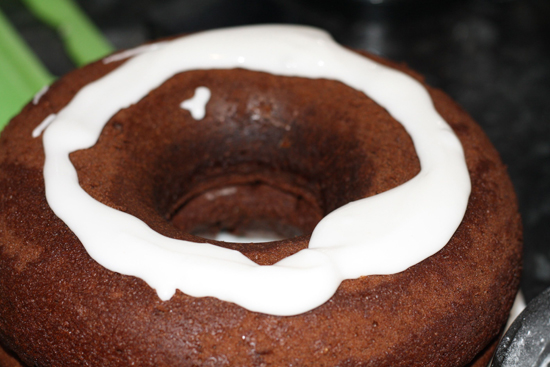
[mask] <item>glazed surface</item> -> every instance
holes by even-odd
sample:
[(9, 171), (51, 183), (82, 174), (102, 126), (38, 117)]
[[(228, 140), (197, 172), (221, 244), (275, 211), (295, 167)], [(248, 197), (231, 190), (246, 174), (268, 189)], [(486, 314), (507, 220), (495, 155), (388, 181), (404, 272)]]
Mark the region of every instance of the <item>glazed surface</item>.
[[(413, 78), (361, 56), (337, 44), (326, 32), (305, 26), (259, 25), (207, 31), (156, 44), (157, 48), (137, 55), (109, 74), (80, 90), (65, 108), (45, 120), (49, 124), (43, 135), (45, 154), (44, 176), (48, 203), (54, 212), (77, 236), (93, 259), (109, 270), (138, 277), (155, 289), (162, 300), (169, 300), (177, 289), (194, 297), (209, 296), (237, 304), (250, 310), (280, 316), (290, 316), (308, 311), (326, 302), (334, 293), (342, 280), (400, 272), (434, 254), (446, 244), (462, 221), (470, 192), (470, 181), (461, 144), (444, 119), (438, 114), (426, 89)], [(135, 217), (104, 205), (87, 194), (78, 183), (78, 175), (69, 158), (70, 153), (94, 146), (107, 121), (121, 109), (138, 102), (153, 89), (178, 72), (209, 69), (222, 70), (236, 67), (283, 76), (317, 79), (327, 78), (343, 83), (372, 98), (404, 127), (414, 143), (421, 169), (417, 175), (401, 185), (374, 196), (353, 200), (325, 214), (311, 234), (308, 247), (270, 266), (259, 266), (238, 252), (212, 245), (172, 239), (160, 234)], [(201, 119), (211, 92), (201, 85), (195, 91), (207, 90), (208, 99), (201, 104)], [(346, 110), (346, 104), (329, 107)], [(180, 107), (194, 101), (194, 97), (183, 102)], [(196, 108), (191, 108), (191, 114), (196, 121)], [(350, 159), (362, 160), (347, 153)], [(317, 128), (326, 126), (321, 120)], [(270, 155), (280, 155), (275, 149)]]
[[(27, 364), (79, 366), (90, 360), (104, 366), (141, 365), (350, 365), (407, 365), (464, 366), (495, 338), (506, 318), (518, 284), (520, 256), (520, 223), (512, 187), (499, 157), (477, 125), (442, 92), (428, 88), (436, 107), (462, 142), (472, 182), (472, 192), (464, 220), (447, 246), (435, 255), (399, 274), (345, 280), (327, 303), (305, 314), (285, 318), (256, 313), (213, 298), (194, 298), (179, 292), (168, 302), (162, 302), (143, 281), (106, 270), (90, 258), (74, 234), (50, 210), (45, 200), (42, 173), (44, 158), (41, 140), (32, 138), (33, 129), (50, 114), (58, 112), (80, 88), (118, 66), (117, 61), (109, 64), (97, 63), (74, 72), (53, 85), (37, 105), (28, 105), (0, 137), (0, 340)], [(216, 232), (220, 227), (237, 231), (262, 227), (285, 235), (306, 234), (295, 239), (258, 245), (216, 243), (239, 251), (257, 264), (272, 264), (308, 246), (308, 234), (323, 215), (350, 201), (382, 192), (406, 182), (418, 173), (419, 166), (410, 137), (396, 121), (368, 97), (338, 82), (284, 77), (236, 69), (187, 72), (174, 76), (135, 105), (116, 114), (108, 123), (94, 147), (71, 154), (82, 187), (98, 201), (144, 220), (155, 231), (173, 238), (198, 241), (188, 233)], [(198, 123), (190, 114), (183, 115), (179, 103), (192, 97), (197, 86), (208, 85), (213, 92), (206, 117)], [(226, 209), (239, 205), (239, 216)]]

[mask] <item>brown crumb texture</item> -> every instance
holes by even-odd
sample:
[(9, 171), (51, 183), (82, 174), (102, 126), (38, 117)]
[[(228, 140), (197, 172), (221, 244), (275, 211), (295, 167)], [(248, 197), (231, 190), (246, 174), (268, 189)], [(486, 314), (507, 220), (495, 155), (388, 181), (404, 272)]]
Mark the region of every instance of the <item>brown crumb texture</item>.
[[(237, 305), (209, 297), (195, 298), (179, 292), (165, 303), (140, 279), (109, 271), (91, 259), (70, 229), (53, 214), (45, 199), (43, 176), (44, 153), (41, 138), (31, 138), (32, 130), (48, 115), (60, 111), (81, 87), (113, 70), (120, 63), (104, 64), (98, 61), (57, 81), (36, 105), (28, 104), (0, 136), (0, 342), (11, 354), (0, 351), (1, 366), (24, 366), (395, 366), (463, 367), (487, 365), (519, 285), (521, 254), (521, 225), (513, 188), (498, 154), (477, 124), (443, 92), (427, 87), (437, 109), (462, 141), (473, 187), (464, 221), (442, 251), (401, 273), (344, 281), (330, 300), (318, 308), (297, 316), (279, 317), (248, 311)], [(205, 242), (199, 235), (228, 231), (235, 233), (268, 232), (288, 239), (262, 244), (238, 244), (208, 241), (240, 252), (259, 264), (272, 264), (306, 247), (313, 228), (324, 215), (351, 201), (384, 192), (413, 178), (420, 168), (411, 139), (399, 123), (367, 96), (336, 81), (285, 77), (238, 69), (230, 70), (198, 70), (175, 75), (136, 104), (118, 112), (108, 122), (94, 147), (70, 154), (82, 187), (97, 200), (142, 219), (154, 230), (173, 238)], [(204, 120), (196, 120), (179, 106), (199, 86), (207, 86), (212, 92)], [(378, 59), (423, 81), (405, 67)]]

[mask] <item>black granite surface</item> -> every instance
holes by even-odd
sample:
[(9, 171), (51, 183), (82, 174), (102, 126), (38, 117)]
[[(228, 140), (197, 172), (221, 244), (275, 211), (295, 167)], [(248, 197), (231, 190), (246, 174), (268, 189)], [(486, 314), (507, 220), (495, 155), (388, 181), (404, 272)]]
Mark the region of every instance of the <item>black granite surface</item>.
[(547, 289), (530, 302), (524, 311), (517, 317), (504, 336), (498, 346), (492, 362), (491, 367), (548, 367), (550, 364), (550, 343), (549, 339), (550, 321), (550, 289)]
[[(519, 197), (525, 232), (525, 262), (522, 289), (528, 302), (550, 285), (550, 0), (480, 0), (474, 1), (368, 0), (266, 0), (262, 1), (228, 0), (79, 0), (81, 5), (116, 48), (128, 48), (159, 37), (217, 27), (259, 23), (293, 23), (313, 25), (328, 30), (340, 43), (369, 51), (406, 63), (426, 76), (429, 83), (444, 90), (462, 105), (484, 128), (507, 164)], [(18, 0), (0, 0), (0, 6), (52, 73), (61, 75), (72, 69), (73, 65), (65, 55), (56, 33), (35, 19)]]

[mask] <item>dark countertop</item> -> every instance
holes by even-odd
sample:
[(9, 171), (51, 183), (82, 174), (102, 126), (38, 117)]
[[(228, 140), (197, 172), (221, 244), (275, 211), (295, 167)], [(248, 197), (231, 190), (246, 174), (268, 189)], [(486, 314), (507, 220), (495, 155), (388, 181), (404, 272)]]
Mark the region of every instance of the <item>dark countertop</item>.
[[(231, 25), (261, 23), (293, 23), (313, 25), (327, 30), (342, 44), (372, 52), (397, 61), (404, 62), (426, 76), (428, 83), (444, 90), (463, 106), (483, 127), (499, 151), (508, 167), (519, 197), (525, 232), (525, 262), (522, 289), (528, 301), (550, 286), (550, 36), (550, 2), (546, 0), (479, 0), (475, 1), (379, 0), (316, 1), (312, 0), (265, 0), (261, 2), (245, 0), (163, 0), (81, 0), (80, 4), (117, 48), (133, 47), (147, 40), (169, 35)], [(0, 0), (0, 6), (49, 69), (56, 75), (62, 75), (74, 67), (63, 53), (62, 46), (55, 33), (33, 18), (17, 0)]]

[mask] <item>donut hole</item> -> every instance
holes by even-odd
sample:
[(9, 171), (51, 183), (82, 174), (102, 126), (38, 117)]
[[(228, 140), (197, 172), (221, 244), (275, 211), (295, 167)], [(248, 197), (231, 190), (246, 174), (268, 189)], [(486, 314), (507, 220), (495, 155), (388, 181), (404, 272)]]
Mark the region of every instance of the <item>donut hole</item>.
[[(411, 139), (402, 126), (382, 108), (362, 93), (341, 83), (329, 80), (274, 76), (269, 74), (236, 69), (192, 71), (176, 75), (134, 105), (116, 113), (106, 125), (95, 147), (70, 154), (82, 187), (96, 199), (118, 210), (124, 211), (142, 220), (157, 232), (170, 237), (199, 242), (223, 232), (248, 236), (261, 234), (284, 240), (248, 247), (224, 242), (208, 241), (226, 247), (237, 249), (259, 263), (272, 263), (307, 246), (309, 237), (315, 226), (325, 215), (347, 203), (377, 194), (402, 184), (416, 175), (420, 167)], [(211, 91), (204, 118), (198, 121), (180, 106), (181, 102), (192, 97), (196, 87), (207, 86)]]
[(352, 201), (367, 196), (372, 168), (360, 140), (355, 139), (350, 130), (339, 131), (334, 124), (312, 126), (309, 120), (293, 122), (288, 129), (260, 119), (255, 115), (245, 112), (239, 119), (218, 124), (203, 126), (204, 134), (185, 138), (164, 155), (155, 181), (162, 183), (156, 188), (155, 199), (159, 211), (170, 223), (183, 232), (205, 238), (215, 238), (220, 233), (226, 232), (240, 236), (251, 237), (263, 236), (284, 239), (310, 234), (321, 219), (333, 210)]
[(194, 235), (209, 239), (216, 239), (228, 242), (263, 242), (276, 241), (311, 233), (314, 227), (323, 216), (323, 212), (316, 202), (311, 202), (299, 193), (299, 189), (290, 190), (275, 186), (271, 183), (257, 179), (249, 182), (210, 188), (192, 195), (188, 195), (175, 207), (170, 219), (174, 226), (181, 230)]

